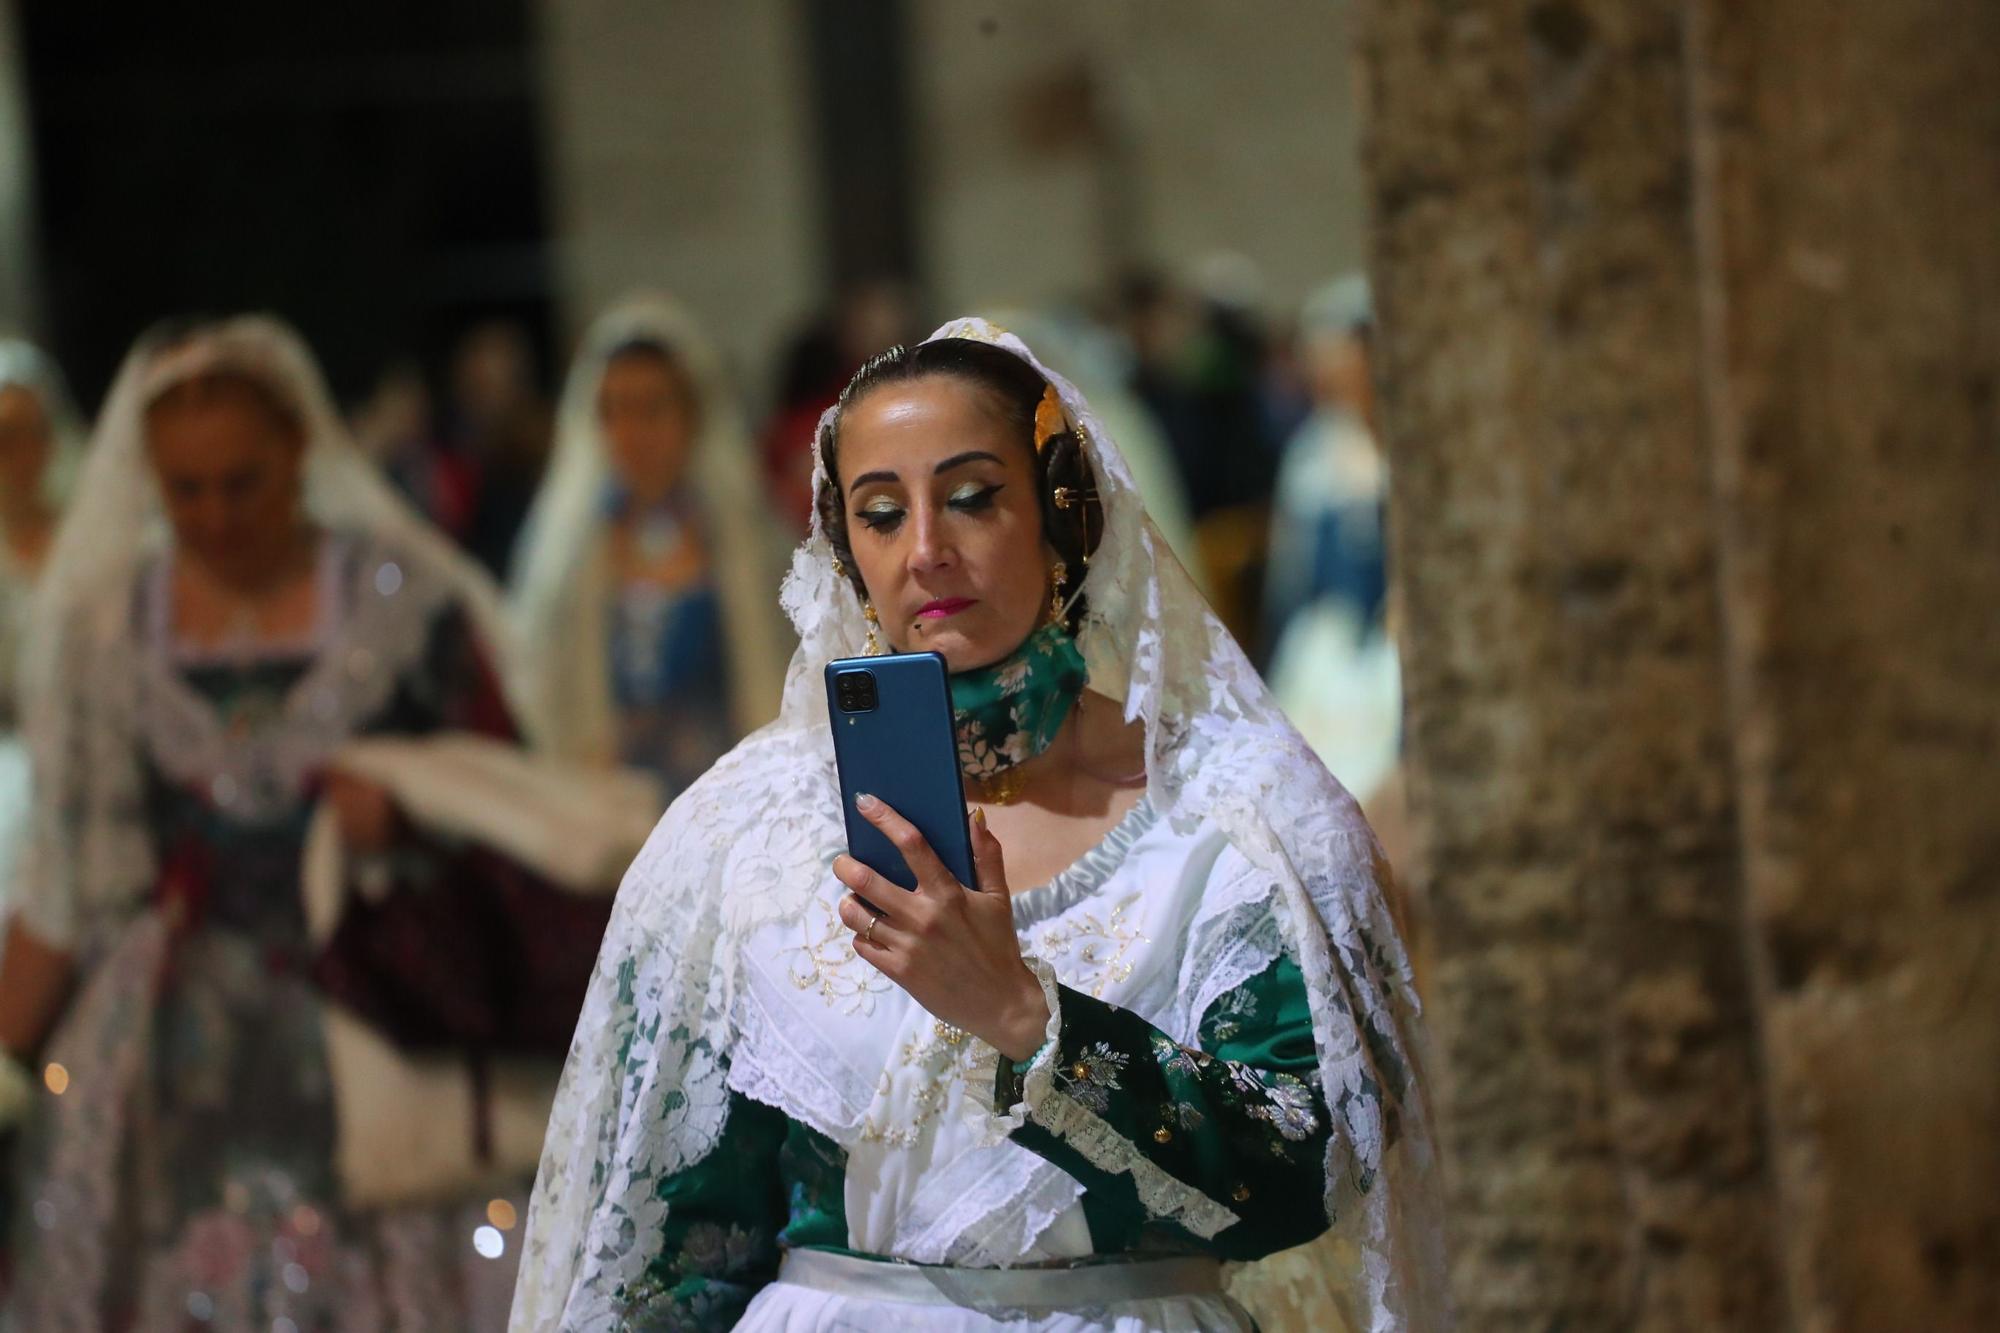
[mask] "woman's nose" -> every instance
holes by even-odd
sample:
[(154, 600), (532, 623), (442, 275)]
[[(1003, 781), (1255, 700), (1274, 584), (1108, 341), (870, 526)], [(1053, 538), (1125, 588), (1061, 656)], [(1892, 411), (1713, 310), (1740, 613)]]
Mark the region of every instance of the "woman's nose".
[(205, 493), (182, 506), (181, 515), (184, 537), (196, 543), (206, 544), (221, 540), (231, 529), (233, 516), (227, 498), (213, 493)]
[(912, 574), (924, 574), (948, 566), (955, 557), (939, 514), (925, 507), (912, 514), (911, 531), (912, 539), (907, 559), (907, 566)]

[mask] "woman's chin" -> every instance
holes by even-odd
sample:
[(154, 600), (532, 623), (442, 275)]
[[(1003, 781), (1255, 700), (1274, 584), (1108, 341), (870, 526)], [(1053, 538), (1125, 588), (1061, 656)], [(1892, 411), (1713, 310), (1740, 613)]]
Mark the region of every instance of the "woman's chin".
[(903, 651), (917, 652), (936, 651), (944, 657), (949, 671), (956, 674), (988, 667), (1008, 657), (1019, 647), (1019, 640), (1003, 644), (998, 642), (990, 635), (969, 635), (949, 628), (934, 633), (915, 635)]
[(226, 547), (217, 551), (181, 546), (180, 557), (200, 570), (202, 574), (227, 588), (253, 588), (268, 581), (273, 570), (284, 567), (283, 552), (274, 552), (263, 558), (250, 558), (238, 547)]

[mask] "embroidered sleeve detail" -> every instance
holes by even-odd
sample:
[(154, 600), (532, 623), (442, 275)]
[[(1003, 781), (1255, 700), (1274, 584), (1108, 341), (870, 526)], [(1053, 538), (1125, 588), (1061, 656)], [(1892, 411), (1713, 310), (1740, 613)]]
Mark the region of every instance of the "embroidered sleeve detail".
[[(1303, 981), (1296, 965), (1282, 958), (1263, 973), (1217, 1000), (1202, 1018), (1198, 1045), (1182, 1044), (1129, 1011), (1060, 987), (1060, 1030), (1052, 1048), (1039, 1054), (1032, 1071), (1046, 1071), (1047, 1085), (1023, 1090), (1029, 1121), (1013, 1137), (1083, 1181), (1095, 1240), (1100, 1246), (1136, 1244), (1142, 1230), (1165, 1223), (1228, 1258), (1251, 1258), (1310, 1239), (1328, 1225), (1322, 1201), (1326, 1145), (1333, 1128), (1321, 1093)], [(994, 1093), (1006, 1096), (1008, 1073), (1002, 1068)]]

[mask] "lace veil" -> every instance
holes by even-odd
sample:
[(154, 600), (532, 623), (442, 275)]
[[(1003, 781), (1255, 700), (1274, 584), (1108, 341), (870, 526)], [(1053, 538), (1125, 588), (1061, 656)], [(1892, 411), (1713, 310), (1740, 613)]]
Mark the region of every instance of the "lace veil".
[[(1029, 361), (1057, 388), (1072, 423), (1084, 433), (1105, 511), (1105, 536), (1086, 574), (1091, 614), (1080, 636), (1093, 687), (1144, 723), (1148, 794), (1163, 817), (1186, 829), (1210, 820), (1257, 871), (1233, 902), (1201, 902), (1180, 966), (1199, 1007), (1248, 975), (1240, 956), (1260, 923), (1299, 961), (1307, 981), (1323, 1089), (1338, 1121), (1328, 1152), (1325, 1204), (1332, 1230), (1265, 1290), (1296, 1306), (1317, 1298), (1294, 1285), (1336, 1271), (1346, 1318), (1356, 1331), (1442, 1327), (1442, 1265), (1429, 1122), (1417, 1069), (1416, 997), (1384, 895), (1387, 867), (1354, 802), (1307, 749), (1148, 519), (1122, 457), (1073, 385), (1047, 371), (1019, 339), (979, 319), (949, 323), (932, 336), (982, 339)], [(862, 652), (865, 626), (858, 597), (833, 571), (830, 543), (816, 520), (786, 579), (781, 599), (800, 635), (778, 721), (743, 742), (673, 803), (627, 876), (564, 1074), (538, 1178), (513, 1318), (515, 1329), (611, 1330), (620, 1326), (620, 1289), (639, 1278), (660, 1245), (659, 1180), (705, 1157), (718, 1141), (728, 1109), (724, 1059), (743, 1037), (738, 1001), (746, 970), (739, 945), (762, 925), (802, 915), (827, 883), (826, 861), (844, 845), (820, 674), (825, 661)], [(816, 1072), (805, 1063), (783, 1072), (787, 1105), (811, 1105)]]

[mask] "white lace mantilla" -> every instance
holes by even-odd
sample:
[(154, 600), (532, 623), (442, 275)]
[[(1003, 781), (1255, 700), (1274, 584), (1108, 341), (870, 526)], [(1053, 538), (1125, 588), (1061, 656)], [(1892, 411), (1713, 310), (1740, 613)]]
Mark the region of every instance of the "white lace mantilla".
[[(833, 573), (830, 542), (817, 527), (794, 557), (783, 600), (801, 636), (779, 720), (744, 742), (673, 804), (627, 876), (572, 1049), (539, 1173), (513, 1327), (611, 1333), (622, 1324), (622, 1292), (643, 1275), (661, 1247), (660, 1181), (711, 1152), (723, 1128), (729, 1086), (778, 1107), (847, 1147), (850, 1239), (884, 1253), (963, 1264), (1004, 1264), (1089, 1246), (1071, 1218), (1079, 1187), (1061, 1172), (1001, 1139), (1013, 1116), (1039, 1112), (1102, 1166), (1131, 1172), (1143, 1200), (1201, 1233), (1227, 1225), (1227, 1210), (1175, 1180), (1150, 1178), (1135, 1145), (1111, 1142), (1031, 1080), (1023, 1107), (997, 1117), (967, 1095), (980, 1045), (939, 1026), (842, 948), (828, 921), (831, 859), (844, 845), (820, 672), (827, 660), (861, 653), (866, 626), (853, 590)], [(1410, 973), (1384, 898), (1386, 866), (1354, 802), (1307, 749), (1147, 519), (1124, 463), (1079, 395), (1009, 335), (973, 319), (948, 325), (935, 335), (989, 340), (1037, 365), (1085, 438), (1105, 509), (1105, 536), (1085, 579), (1092, 613), (1080, 636), (1092, 686), (1146, 726), (1148, 801), (1157, 821), (1122, 850), (1121, 869), (1084, 888), (1057, 883), (1020, 900), (1024, 947), (1066, 984), (1130, 1008), (1177, 1038), (1190, 1040), (1205, 1006), (1287, 952), (1304, 972), (1327, 1104), (1338, 1109), (1326, 1165), (1328, 1236), (1314, 1248), (1318, 1263), (1338, 1266), (1347, 1323), (1358, 1332), (1443, 1328), (1442, 1264)]]

